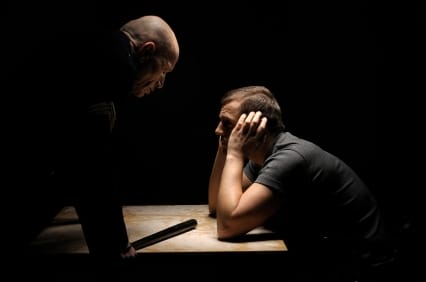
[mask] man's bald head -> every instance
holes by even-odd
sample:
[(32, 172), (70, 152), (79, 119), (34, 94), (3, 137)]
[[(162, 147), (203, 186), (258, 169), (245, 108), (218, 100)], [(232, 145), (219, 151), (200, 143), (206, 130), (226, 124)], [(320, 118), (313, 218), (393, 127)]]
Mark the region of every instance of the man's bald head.
[(152, 15), (148, 15), (130, 21), (123, 25), (120, 30), (127, 34), (127, 35), (131, 40), (137, 52), (139, 48), (137, 47), (141, 46), (147, 42), (154, 42), (156, 46), (156, 53), (169, 59), (169, 61), (176, 63), (179, 56), (179, 45), (174, 32), (167, 22), (160, 17)]
[(130, 21), (123, 25), (120, 30), (129, 38), (130, 46), (129, 54), (132, 59), (132, 64), (136, 72), (136, 78), (132, 92), (135, 97), (142, 97), (152, 92), (156, 89), (163, 87), (166, 75), (174, 69), (179, 57), (179, 45), (174, 32), (170, 26), (160, 17), (152, 15), (148, 15)]

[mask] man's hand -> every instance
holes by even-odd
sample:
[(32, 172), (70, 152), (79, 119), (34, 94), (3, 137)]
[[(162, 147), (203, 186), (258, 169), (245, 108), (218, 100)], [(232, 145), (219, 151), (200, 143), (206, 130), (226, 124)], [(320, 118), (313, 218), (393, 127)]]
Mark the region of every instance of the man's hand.
[(136, 256), (136, 250), (129, 242), (129, 244), (125, 251), (123, 251), (120, 255), (122, 259), (132, 258)]
[(230, 134), (227, 146), (227, 152), (239, 155), (242, 153), (246, 154), (252, 150), (257, 148), (259, 140), (263, 140), (263, 135), (264, 137), (266, 127), (267, 119), (266, 117), (262, 117), (262, 113), (259, 111), (257, 112), (251, 112), (247, 115), (248, 114), (242, 114), (239, 119), (237, 123)]

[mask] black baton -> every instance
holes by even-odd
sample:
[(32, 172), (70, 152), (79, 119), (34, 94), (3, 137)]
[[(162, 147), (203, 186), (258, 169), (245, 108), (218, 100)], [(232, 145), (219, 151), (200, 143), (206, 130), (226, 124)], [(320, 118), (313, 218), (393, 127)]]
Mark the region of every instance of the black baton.
[(133, 247), (137, 250), (141, 249), (148, 246), (167, 239), (180, 234), (188, 231), (195, 228), (197, 224), (196, 219), (190, 219), (183, 222), (179, 223), (157, 232), (137, 240), (131, 243)]

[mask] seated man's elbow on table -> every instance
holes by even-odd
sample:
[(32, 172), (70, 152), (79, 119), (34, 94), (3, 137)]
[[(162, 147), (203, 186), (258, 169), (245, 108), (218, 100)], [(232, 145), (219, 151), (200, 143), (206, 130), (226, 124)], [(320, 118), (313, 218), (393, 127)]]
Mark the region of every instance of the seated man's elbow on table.
[(244, 193), (244, 195), (237, 206), (233, 208), (228, 207), (222, 205), (216, 212), (217, 226), (217, 235), (220, 240), (227, 240), (244, 235), (258, 227), (264, 226), (265, 222), (280, 210), (283, 203), (282, 199), (274, 196), (271, 190), (260, 184), (254, 184), (252, 189)]
[(241, 232), (241, 231), (231, 227), (232, 226), (217, 223), (217, 236), (218, 240), (224, 241), (233, 239), (234, 238), (238, 237), (245, 234), (247, 232)]
[[(234, 229), (233, 226), (232, 220), (226, 220), (220, 219), (222, 220), (217, 220), (216, 224), (217, 226), (217, 238), (220, 240), (228, 240), (237, 237), (241, 235), (241, 231)], [(217, 219), (216, 207), (214, 205), (214, 207), (209, 205), (209, 216)]]
[(243, 217), (235, 215), (230, 215), (226, 216), (218, 214), (217, 219), (217, 238), (220, 240), (231, 240), (244, 235), (256, 228), (262, 225), (263, 221), (260, 217)]

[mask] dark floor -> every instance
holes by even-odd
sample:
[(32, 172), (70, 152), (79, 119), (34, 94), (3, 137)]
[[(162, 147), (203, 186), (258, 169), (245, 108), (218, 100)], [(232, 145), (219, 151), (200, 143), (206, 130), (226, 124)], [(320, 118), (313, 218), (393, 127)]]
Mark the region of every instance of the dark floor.
[(423, 281), (420, 277), (420, 268), (423, 263), (420, 259), (414, 258), (412, 254), (404, 251), (394, 262), (384, 267), (376, 269), (371, 278), (362, 280), (344, 280), (335, 276), (343, 269), (338, 269), (335, 273), (325, 276), (320, 276), (313, 271), (294, 264), (290, 255), (264, 253), (242, 254), (219, 253), (214, 255), (208, 254), (140, 254), (135, 258), (119, 264), (95, 264), (85, 255), (62, 256), (48, 257), (26, 256), (16, 261), (18, 271), (14, 271), (14, 277), (30, 278), (35, 281), (102, 281), (143, 281), (155, 279), (160, 280), (168, 279), (190, 281), (198, 281), (205, 279), (212, 280), (237, 279), (241, 281), (248, 279), (276, 280), (294, 282), (335, 282), (355, 281), (364, 282), (375, 282), (402, 281), (406, 282)]

